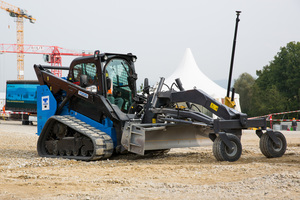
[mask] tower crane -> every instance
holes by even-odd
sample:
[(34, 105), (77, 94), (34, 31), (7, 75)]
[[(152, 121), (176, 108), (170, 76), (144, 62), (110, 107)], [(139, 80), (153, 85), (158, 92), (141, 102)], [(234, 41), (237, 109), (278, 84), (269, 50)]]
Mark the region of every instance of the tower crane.
[[(44, 60), (49, 63), (53, 66), (62, 66), (62, 60), (61, 56), (87, 56), (92, 55), (94, 54), (87, 53), (84, 51), (78, 51), (67, 49), (60, 47), (56, 46), (40, 45), (36, 45), (22, 44), (22, 53), (25, 54), (40, 54), (44, 55)], [(19, 53), (19, 45), (17, 44), (0, 44), (0, 53)], [(52, 73), (59, 77), (63, 76), (61, 70), (56, 69), (52, 69)]]
[(7, 11), (11, 17), (15, 17), (16, 19), (17, 29), (16, 27), (17, 33), (17, 79), (19, 80), (23, 80), (24, 78), (24, 53), (23, 55), (24, 48), (23, 43), (24, 45), (24, 33), (23, 18), (27, 19), (32, 23), (33, 23), (37, 20), (31, 16), (27, 14), (27, 10), (21, 9), (18, 7), (12, 5), (1, 0), (0, 1), (0, 8)]

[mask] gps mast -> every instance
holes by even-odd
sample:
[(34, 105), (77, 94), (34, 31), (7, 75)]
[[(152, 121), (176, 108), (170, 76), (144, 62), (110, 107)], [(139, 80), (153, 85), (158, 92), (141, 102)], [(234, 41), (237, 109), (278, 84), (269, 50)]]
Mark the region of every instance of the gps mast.
[(233, 67), (235, 51), (236, 41), (238, 26), (239, 20), (240, 22), (239, 16), (241, 12), (242, 11), (236, 11), (236, 16), (237, 14), (236, 21), (235, 30), (233, 42), (232, 53), (230, 67), (229, 77), (228, 81), (227, 94), (225, 98), (225, 105), (231, 108), (233, 108), (235, 107), (234, 96), (234, 87), (232, 90), (232, 95), (231, 100), (229, 96), (230, 93), (231, 83)]

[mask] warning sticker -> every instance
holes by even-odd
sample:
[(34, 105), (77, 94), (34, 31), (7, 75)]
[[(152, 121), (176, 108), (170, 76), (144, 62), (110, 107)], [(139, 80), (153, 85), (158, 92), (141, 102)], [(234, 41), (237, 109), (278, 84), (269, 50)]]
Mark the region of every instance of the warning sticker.
[(50, 96), (42, 96), (42, 110), (50, 110), (49, 97)]
[(218, 111), (218, 106), (216, 104), (212, 103), (210, 104), (210, 108), (216, 111)]

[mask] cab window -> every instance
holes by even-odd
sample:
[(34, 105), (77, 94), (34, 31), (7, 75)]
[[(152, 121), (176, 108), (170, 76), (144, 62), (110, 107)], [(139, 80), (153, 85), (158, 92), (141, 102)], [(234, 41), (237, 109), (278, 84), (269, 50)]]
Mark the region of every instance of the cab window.
[(88, 84), (91, 85), (95, 85), (96, 83), (97, 78), (96, 69), (96, 65), (93, 63), (80, 63), (82, 64), (77, 64), (75, 67), (74, 65), (73, 74), (74, 79), (73, 77), (74, 82), (79, 84), (80, 80), (80, 76), (83, 75), (87, 75), (88, 79)]
[(132, 92), (129, 87), (128, 80), (128, 78), (131, 72), (129, 65), (125, 60), (121, 59), (112, 59), (106, 64), (105, 71), (106, 79), (110, 79), (111, 84), (110, 88), (107, 92), (107, 97), (110, 102), (118, 106), (123, 112), (127, 112), (132, 102)]

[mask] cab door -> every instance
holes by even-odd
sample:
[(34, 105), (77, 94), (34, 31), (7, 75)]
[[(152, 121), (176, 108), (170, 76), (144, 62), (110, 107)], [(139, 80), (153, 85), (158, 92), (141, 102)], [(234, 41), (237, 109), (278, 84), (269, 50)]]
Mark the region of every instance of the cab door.
[(133, 74), (130, 64), (127, 60), (120, 58), (113, 58), (107, 62), (104, 68), (105, 78), (108, 79), (107, 84), (112, 84), (109, 86), (107, 86), (107, 98), (110, 102), (111, 103), (117, 105), (119, 109), (125, 113), (127, 113), (131, 104), (133, 103), (133, 97), (134, 93), (130, 87), (130, 82), (129, 84), (130, 78), (128, 77)]

